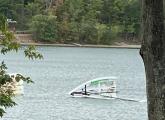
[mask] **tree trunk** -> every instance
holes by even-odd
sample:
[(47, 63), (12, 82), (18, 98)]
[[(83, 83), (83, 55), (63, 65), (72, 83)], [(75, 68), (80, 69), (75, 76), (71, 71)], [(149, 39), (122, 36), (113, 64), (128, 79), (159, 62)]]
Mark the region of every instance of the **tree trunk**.
[(146, 81), (147, 95), (148, 115), (149, 120), (165, 120), (165, 43), (163, 33), (164, 33), (163, 16), (163, 0), (142, 0), (142, 12), (143, 10), (142, 17), (142, 46), (140, 52), (144, 62), (146, 74)]

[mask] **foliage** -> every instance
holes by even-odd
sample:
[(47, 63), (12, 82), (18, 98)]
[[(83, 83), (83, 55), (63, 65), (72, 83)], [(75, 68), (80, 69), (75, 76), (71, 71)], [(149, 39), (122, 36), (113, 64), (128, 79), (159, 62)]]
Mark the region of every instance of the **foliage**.
[[(93, 1), (81, 0), (66, 0), (63, 5), (58, 8), (56, 15), (57, 15), (57, 19), (59, 23), (63, 23), (64, 22), (65, 24), (59, 26), (60, 31), (59, 34), (64, 33), (61, 31), (65, 31), (65, 35), (60, 37), (60, 39), (61, 39), (67, 43), (69, 42), (86, 43), (95, 44), (98, 42), (94, 40), (96, 40), (98, 35), (96, 34), (98, 33), (96, 27), (94, 26), (96, 26), (98, 22), (97, 17), (98, 19), (99, 10), (101, 9), (102, 3), (100, 0)], [(66, 25), (65, 26), (65, 27), (62, 26)], [(67, 38), (66, 36), (67, 34)]]
[(33, 37), (37, 40), (46, 41), (55, 42), (55, 41), (57, 38), (57, 26), (56, 17), (51, 15), (47, 16), (48, 15), (37, 15), (33, 17), (31, 25), (30, 24), (33, 33)]
[(98, 45), (105, 34), (108, 29), (108, 27), (104, 24), (97, 23), (95, 27), (97, 31), (97, 40), (96, 42)]
[[(4, 86), (5, 84), (13, 82), (12, 81), (14, 76), (8, 74), (7, 72), (7, 68), (4, 62), (5, 61), (3, 61), (0, 66), (0, 116), (2, 117), (5, 112), (5, 109), (13, 106), (17, 104), (12, 100), (12, 98), (14, 95), (12, 90), (6, 86)], [(14, 35), (10, 32), (8, 31), (7, 26), (7, 18), (2, 15), (0, 15), (0, 30), (2, 38), (1, 39), (2, 43), (1, 41), (2, 48), (1, 51), (2, 54), (5, 54), (10, 51), (15, 50), (13, 51), (18, 51), (20, 47), (20, 45), (18, 43), (14, 42)], [(34, 47), (30, 46), (23, 52), (25, 52), (25, 56), (26, 56), (30, 59), (35, 59), (39, 58), (40, 59), (44, 57), (40, 54), (41, 53), (36, 52)], [(16, 74), (16, 76), (15, 78), (18, 83), (21, 79), (22, 80), (28, 83), (30, 83), (33, 81), (29, 78), (31, 77), (24, 77), (24, 76), (20, 74)]]
[[(122, 38), (128, 38), (130, 34), (136, 35), (133, 37), (137, 37), (139, 32), (140, 26), (139, 22), (140, 18), (140, 2), (137, 0), (24, 0), (24, 2), (21, 0), (0, 0), (0, 12), (9, 18), (13, 19), (17, 21), (17, 29), (20, 30), (31, 29), (35, 39), (41, 41), (55, 42), (64, 43), (73, 43), (71, 42), (94, 44), (110, 44), (112, 40), (117, 38), (117, 36), (123, 35)], [(100, 29), (97, 29), (98, 25), (105, 25), (101, 32)], [(100, 31), (102, 35), (100, 39)]]
[(100, 18), (103, 23), (108, 24), (113, 28), (113, 26), (118, 26), (118, 28), (120, 28), (118, 32), (119, 33), (125, 32), (138, 34), (140, 27), (140, 21), (139, 23), (140, 17), (140, 2), (137, 0), (104, 0), (104, 4), (102, 9)]
[[(121, 35), (119, 34), (123, 33), (127, 35), (127, 33), (134, 33), (138, 36), (139, 26), (140, 28), (139, 21), (139, 15), (140, 17), (139, 8), (139, 2), (136, 0), (125, 0), (127, 1), (119, 0), (98, 0), (94, 1), (84, 0), (66, 0), (63, 5), (59, 7), (56, 13), (58, 22), (60, 23), (64, 22), (67, 24), (61, 24), (59, 28), (60, 28), (59, 36), (64, 31), (65, 31), (65, 35), (59, 38), (63, 40), (64, 41), (83, 43), (98, 44), (110, 44), (112, 40), (112, 39), (116, 39), (116, 36)], [(65, 27), (63, 26), (66, 25)], [(64, 28), (66, 29), (61, 29)]]
[(97, 34), (96, 36), (97, 32), (97, 31), (95, 27), (95, 23), (91, 21), (84, 21), (81, 23), (80, 32), (80, 39), (81, 43), (95, 44), (95, 40), (97, 39)]

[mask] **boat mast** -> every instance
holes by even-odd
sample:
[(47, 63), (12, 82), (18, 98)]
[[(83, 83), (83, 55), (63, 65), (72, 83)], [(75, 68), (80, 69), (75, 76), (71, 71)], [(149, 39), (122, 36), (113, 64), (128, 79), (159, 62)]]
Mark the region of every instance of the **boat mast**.
[(101, 91), (101, 87), (100, 82), (99, 80), (98, 87), (99, 91), (98, 91), (100, 95)]
[(86, 86), (85, 84), (85, 95), (87, 95)]

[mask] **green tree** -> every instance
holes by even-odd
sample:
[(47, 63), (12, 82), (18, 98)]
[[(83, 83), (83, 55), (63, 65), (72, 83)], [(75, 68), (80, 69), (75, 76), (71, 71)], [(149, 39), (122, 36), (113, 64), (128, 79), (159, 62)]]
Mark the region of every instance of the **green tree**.
[[(110, 28), (112, 34), (113, 32), (114, 31), (115, 31), (119, 34), (122, 33), (124, 33), (126, 36), (127, 38), (127, 33), (133, 33), (137, 36), (139, 32), (140, 26), (140, 2), (137, 0), (124, 0), (126, 1), (120, 0), (103, 0), (103, 5), (100, 16), (100, 22), (101, 22), (108, 25)], [(119, 28), (118, 31), (115, 30), (117, 29), (115, 28)]]
[(32, 20), (31, 27), (33, 33), (33, 37), (37, 40), (43, 41), (56, 42), (57, 38), (58, 38), (57, 33), (57, 27), (56, 16), (50, 15), (49, 16), (45, 15), (37, 15), (35, 16), (34, 16)]
[[(0, 66), (0, 116), (2, 117), (5, 112), (5, 109), (13, 106), (17, 104), (12, 100), (12, 97), (14, 97), (14, 94), (11, 88), (5, 87), (3, 86), (7, 83), (13, 82), (12, 81), (13, 77), (8, 74), (7, 72), (7, 68), (4, 62), (4, 60)], [(0, 22), (1, 44), (2, 45), (1, 52), (2, 54), (6, 54), (8, 52), (13, 50), (17, 52), (19, 50), (20, 46), (19, 44), (14, 41), (14, 35), (10, 32), (8, 31), (7, 26), (7, 18), (2, 15), (0, 15)], [(35, 59), (39, 58), (40, 59), (44, 57), (40, 54), (41, 53), (36, 52), (35, 47), (31, 46), (29, 46), (24, 52), (26, 57), (27, 57), (31, 59)], [(24, 77), (23, 75), (19, 74), (16, 75), (16, 79), (19, 83), (20, 80), (22, 80), (28, 83), (33, 81), (29, 78), (31, 77)]]
[[(94, 1), (82, 0), (66, 0), (62, 6), (60, 6), (56, 13), (58, 22), (61, 23), (68, 23), (64, 25), (67, 25), (67, 30), (62, 28), (66, 28), (62, 26), (65, 24), (61, 24), (59, 27), (60, 31), (59, 35), (61, 33), (65, 33), (65, 35), (62, 35), (62, 39), (66, 42), (70, 42), (89, 43), (94, 44), (97, 42), (95, 41), (97, 38), (97, 30), (95, 27), (98, 22), (98, 16), (99, 16), (102, 5), (102, 1), (98, 0)], [(63, 38), (66, 34), (68, 36), (64, 38)]]
[(109, 30), (107, 26), (105, 24), (101, 24), (97, 23), (95, 27), (97, 31), (97, 39), (96, 43), (99, 44), (101, 43), (101, 40), (105, 34), (107, 30)]
[(8, 18), (15, 18), (16, 14), (16, 11), (14, 9), (14, 5), (11, 4), (13, 3), (9, 0), (0, 0), (0, 13), (4, 15)]
[[(51, 16), (57, 16), (56, 20), (54, 20), (58, 22), (52, 24), (58, 24), (56, 25), (49, 26), (45, 24), (46, 27), (51, 29), (47, 31), (54, 31), (53, 33), (57, 33), (54, 30), (57, 28), (58, 42), (65, 43), (70, 43), (74, 42), (83, 43), (97, 44), (98, 36), (97, 38), (99, 32), (97, 31), (96, 26), (99, 24), (104, 24), (107, 28), (106, 32), (102, 31), (104, 33), (104, 37), (99, 40), (101, 44), (109, 44), (113, 39), (117, 39), (117, 37), (122, 37), (120, 38), (128, 40), (131, 34), (133, 37), (137, 37), (139, 32), (140, 24), (139, 25), (140, 8), (140, 4), (138, 0), (80, 0), (0, 0), (0, 13), (5, 15), (8, 18), (13, 19), (17, 21), (17, 25), (16, 26), (17, 30), (24, 30), (35, 29), (30, 25), (36, 17), (42, 15), (46, 17)], [(48, 41), (52, 41), (50, 36), (54, 35), (51, 33), (44, 35)], [(39, 40), (44, 40), (43, 38)], [(33, 33), (33, 35), (35, 34), (37, 33)], [(42, 21), (37, 21), (40, 22)]]

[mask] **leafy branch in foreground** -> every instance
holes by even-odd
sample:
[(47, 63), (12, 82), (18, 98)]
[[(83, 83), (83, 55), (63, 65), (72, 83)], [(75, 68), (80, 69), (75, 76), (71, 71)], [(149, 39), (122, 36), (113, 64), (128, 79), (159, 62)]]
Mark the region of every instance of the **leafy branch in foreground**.
[[(22, 81), (29, 83), (33, 83), (33, 82), (30, 77), (26, 77), (20, 74), (12, 75), (11, 75), (7, 73), (7, 69), (6, 65), (3, 60), (0, 66), (0, 117), (2, 117), (4, 115), (6, 107), (7, 108), (12, 107), (16, 105), (17, 104), (13, 101), (12, 97), (14, 97), (14, 90), (12, 89), (13, 81), (14, 79), (16, 83), (17, 82)], [(15, 41), (14, 42), (15, 38), (12, 32), (8, 31), (7, 26), (7, 18), (2, 15), (0, 15), (0, 39), (2, 47), (0, 51), (0, 53), (4, 55), (9, 52), (12, 51), (16, 51), (16, 52), (20, 49), (21, 45)], [(33, 46), (28, 46), (24, 51), (25, 57), (27, 57), (30, 59), (41, 59), (44, 57), (38, 52), (37, 52), (35, 47)]]
[(38, 51), (37, 53), (36, 50), (35, 46), (30, 46), (23, 52), (25, 53), (25, 57), (28, 57), (30, 59), (43, 59), (42, 53), (41, 55)]
[(14, 83), (13, 79), (14, 80), (17, 82), (21, 81), (21, 80), (26, 82), (29, 83), (33, 83), (33, 82), (30, 77), (25, 77), (22, 75), (21, 74), (11, 75), (7, 73), (7, 68), (5, 63), (3, 62), (5, 61), (3, 61), (0, 66), (0, 116), (2, 117), (5, 112), (4, 109), (15, 106), (16, 104), (12, 99), (12, 98), (14, 95), (14, 90), (12, 88), (12, 84)]

